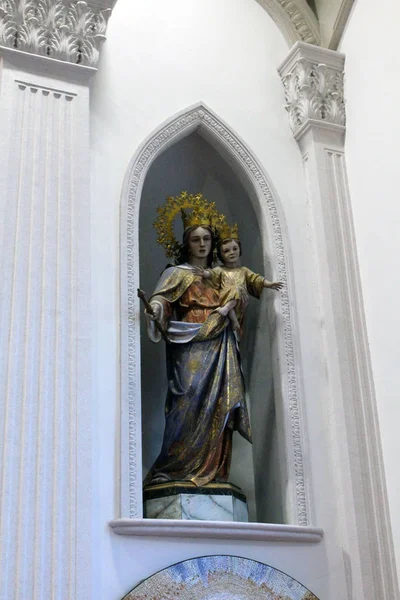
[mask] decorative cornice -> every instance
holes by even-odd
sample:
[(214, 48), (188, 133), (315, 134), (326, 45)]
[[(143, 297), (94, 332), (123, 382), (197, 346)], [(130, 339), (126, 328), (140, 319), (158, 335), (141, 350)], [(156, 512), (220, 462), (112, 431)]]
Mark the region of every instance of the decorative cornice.
[(113, 520), (109, 524), (115, 533), (121, 535), (192, 538), (250, 540), (296, 543), (319, 543), (323, 539), (324, 533), (322, 529), (308, 526), (296, 526), (292, 525), (237, 522), (196, 521), (161, 519), (132, 519), (127, 518)]
[(310, 119), (320, 122), (344, 126), (346, 121), (344, 97), (344, 55), (332, 51), (314, 47), (303, 43), (297, 43), (292, 50), (284, 63), (279, 70), (284, 86), (286, 103), (285, 107), (289, 115), (290, 126), (294, 134)]
[(111, 12), (111, 8), (98, 8), (83, 0), (0, 0), (0, 45), (30, 53), (86, 66), (95, 67), (98, 61), (100, 49), (106, 38), (105, 33)]
[(313, 12), (305, 0), (256, 0), (270, 15), (276, 23), (290, 46), (297, 41), (302, 41), (311, 44), (320, 45), (321, 41), (320, 29), (318, 21)]

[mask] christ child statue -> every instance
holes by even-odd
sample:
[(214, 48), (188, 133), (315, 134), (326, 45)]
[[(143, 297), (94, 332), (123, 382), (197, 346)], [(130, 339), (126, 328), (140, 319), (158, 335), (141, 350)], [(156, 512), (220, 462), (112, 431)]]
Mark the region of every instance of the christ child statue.
[(240, 265), (241, 243), (238, 238), (237, 225), (230, 232), (236, 236), (221, 238), (217, 248), (218, 256), (222, 264), (212, 269), (196, 269), (203, 278), (209, 279), (214, 286), (219, 289), (220, 299), (220, 307), (216, 310), (223, 316), (228, 316), (234, 331), (239, 331), (249, 299), (249, 294), (259, 299), (263, 289), (266, 288), (278, 291), (284, 286), (281, 282), (272, 282), (260, 275), (253, 272), (248, 268)]

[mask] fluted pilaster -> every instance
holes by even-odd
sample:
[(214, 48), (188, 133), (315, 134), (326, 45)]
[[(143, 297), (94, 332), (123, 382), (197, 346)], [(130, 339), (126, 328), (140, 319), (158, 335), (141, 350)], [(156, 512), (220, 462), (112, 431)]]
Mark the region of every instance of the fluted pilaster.
[[(90, 242), (89, 82), (96, 70), (82, 63), (93, 63), (96, 52), (83, 56), (90, 43), (79, 45), (78, 54), (58, 53), (49, 50), (49, 28), (33, 35), (37, 22), (37, 12), (46, 6), (57, 24), (58, 2), (18, 2), (18, 11), (23, 10), (24, 21), (7, 25), (11, 48), (0, 48), (0, 155), (0, 210), (2, 226), (0, 230), (0, 271), (2, 275), (2, 292), (0, 296), (0, 474), (0, 599), (26, 598), (34, 600), (90, 598), (91, 506), (91, 350)], [(0, 37), (4, 36), (5, 10), (15, 9), (16, 4), (8, 0), (0, 2)], [(85, 2), (65, 3), (65, 10), (86, 11)], [(23, 45), (23, 31), (31, 34), (31, 45)], [(68, 34), (67, 26), (60, 25), (59, 34)]]
[(329, 415), (331, 460), (338, 494), (336, 521), (343, 552), (349, 559), (352, 581), (348, 591), (350, 597), (391, 600), (399, 595), (395, 568), (375, 396), (364, 312), (351, 203), (347, 179), (345, 149), (344, 54), (297, 42), (280, 68), (290, 125), (301, 152), (304, 168), (307, 196), (306, 206), (308, 230), (305, 234), (311, 243), (316, 277), (315, 304), (316, 318), (320, 326), (320, 345), (326, 380), (315, 393)]

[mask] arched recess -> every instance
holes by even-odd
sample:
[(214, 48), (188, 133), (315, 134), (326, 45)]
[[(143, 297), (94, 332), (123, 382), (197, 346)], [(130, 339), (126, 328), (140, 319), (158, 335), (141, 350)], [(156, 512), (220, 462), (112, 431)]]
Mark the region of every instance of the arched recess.
[(305, 526), (309, 525), (309, 499), (304, 456), (305, 434), (301, 417), (301, 398), (294, 339), (298, 339), (293, 311), (293, 301), (294, 291), (291, 286), (290, 265), (288, 258), (288, 242), (281, 209), (278, 206), (277, 196), (257, 158), (228, 126), (202, 102), (183, 111), (159, 127), (140, 147), (131, 161), (123, 186), (121, 205), (121, 518), (142, 518), (141, 400), (140, 339), (140, 306), (137, 294), (139, 282), (139, 211), (143, 185), (149, 168), (158, 156), (178, 141), (196, 131), (214, 147), (236, 171), (251, 200), (259, 220), (262, 237), (269, 245), (268, 250), (274, 275), (286, 285), (278, 300), (278, 317), (274, 325), (276, 329), (275, 342), (272, 348), (275, 390), (281, 409), (284, 433), (287, 468), (287, 489), (285, 512), (290, 523)]

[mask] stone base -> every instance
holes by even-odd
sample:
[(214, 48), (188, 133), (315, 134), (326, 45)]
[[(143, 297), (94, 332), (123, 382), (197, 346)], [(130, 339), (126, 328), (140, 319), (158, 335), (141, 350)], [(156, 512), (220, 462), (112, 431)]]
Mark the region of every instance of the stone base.
[(184, 481), (182, 482), (170, 482), (145, 486), (144, 491), (144, 514), (145, 518), (160, 519), (223, 521), (248, 522), (248, 512), (246, 498), (241, 489), (229, 483), (211, 483), (201, 487), (197, 487), (191, 482)]

